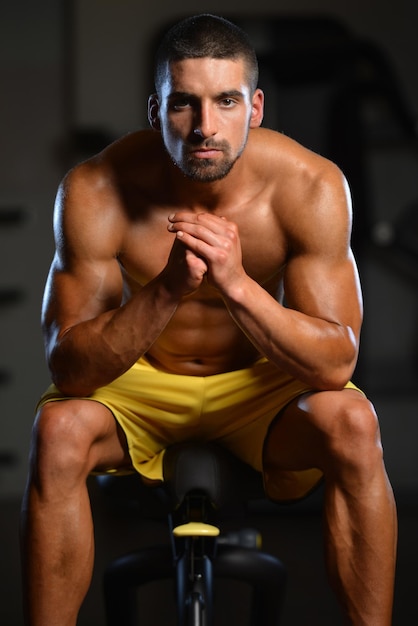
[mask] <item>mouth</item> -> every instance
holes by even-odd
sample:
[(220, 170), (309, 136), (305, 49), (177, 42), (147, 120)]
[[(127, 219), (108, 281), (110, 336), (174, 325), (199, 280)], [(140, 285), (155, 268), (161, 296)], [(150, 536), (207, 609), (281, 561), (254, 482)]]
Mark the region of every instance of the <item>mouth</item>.
[(220, 154), (222, 154), (222, 151), (218, 149), (214, 148), (199, 148), (191, 150), (191, 154), (196, 158), (201, 159), (211, 159), (215, 158)]
[(208, 140), (188, 146), (190, 154), (194, 157), (200, 159), (208, 159), (215, 158), (222, 154), (227, 150), (227, 146), (219, 142), (215, 142), (211, 140)]

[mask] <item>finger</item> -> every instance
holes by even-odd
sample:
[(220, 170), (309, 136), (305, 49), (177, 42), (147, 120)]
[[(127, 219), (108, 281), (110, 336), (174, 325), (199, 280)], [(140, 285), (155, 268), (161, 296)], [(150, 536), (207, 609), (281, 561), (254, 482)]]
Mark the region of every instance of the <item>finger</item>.
[(234, 243), (228, 238), (224, 237), (220, 238), (213, 235), (213, 241), (209, 242), (195, 237), (184, 231), (180, 231), (177, 235), (178, 239), (185, 247), (193, 252), (199, 257), (203, 258), (208, 265), (212, 267), (217, 264), (224, 265), (228, 259), (237, 258), (237, 250)]
[(238, 236), (238, 230), (235, 224), (224, 219), (214, 216), (216, 220), (208, 219), (204, 218), (192, 221), (177, 221), (169, 224), (168, 229), (170, 232), (177, 233), (181, 238), (186, 233), (194, 237), (199, 240), (214, 246), (218, 246), (222, 247), (236, 240)]
[(182, 242), (186, 247), (192, 250), (197, 254), (205, 257), (210, 253), (211, 249), (223, 249), (230, 248), (232, 238), (223, 234), (222, 235), (215, 233), (210, 230), (199, 225), (187, 224), (181, 223), (175, 233), (178, 240)]
[[(221, 232), (227, 223), (228, 223), (225, 217), (202, 212), (201, 213), (197, 213), (186, 211), (180, 211), (180, 212), (172, 214), (168, 217), (170, 224), (177, 226), (182, 223), (195, 224), (200, 224), (216, 232), (219, 230)], [(169, 230), (171, 230), (169, 224)]]
[(186, 259), (189, 266), (191, 268), (196, 272), (202, 275), (206, 273), (208, 268), (206, 263), (202, 257), (198, 256), (192, 251), (188, 249), (186, 252)]

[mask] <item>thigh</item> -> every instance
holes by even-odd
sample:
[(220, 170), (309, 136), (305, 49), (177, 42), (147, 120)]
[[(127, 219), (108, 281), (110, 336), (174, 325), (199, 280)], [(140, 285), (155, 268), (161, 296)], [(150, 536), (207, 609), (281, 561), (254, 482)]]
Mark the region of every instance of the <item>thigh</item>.
[(327, 468), (327, 463), (336, 441), (344, 441), (343, 445), (349, 446), (351, 440), (358, 441), (359, 437), (354, 437), (355, 421), (359, 421), (358, 432), (362, 429), (377, 430), (377, 420), (372, 405), (360, 391), (352, 389), (344, 389), (340, 391), (331, 391), (311, 392), (301, 395), (290, 403), (271, 425), (265, 444), (264, 453), (264, 465), (273, 468), (295, 471), (317, 468), (324, 472)]

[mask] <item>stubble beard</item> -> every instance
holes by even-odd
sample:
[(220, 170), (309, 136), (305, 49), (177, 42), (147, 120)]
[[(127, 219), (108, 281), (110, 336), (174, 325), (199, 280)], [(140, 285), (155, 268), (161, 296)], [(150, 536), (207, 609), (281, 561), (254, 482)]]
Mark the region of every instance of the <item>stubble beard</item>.
[(176, 163), (176, 164), (185, 176), (196, 182), (209, 183), (221, 180), (227, 176), (240, 156), (239, 155), (234, 159), (225, 157), (219, 162), (215, 159), (198, 159), (191, 156), (188, 156), (183, 159), (181, 163)]
[[(221, 180), (227, 176), (240, 157), (244, 149), (246, 141), (244, 141), (242, 146), (234, 158), (229, 143), (225, 141), (219, 142), (206, 141), (198, 145), (185, 144), (183, 147), (181, 160), (175, 159), (173, 155), (169, 154), (175, 166), (188, 178), (196, 182), (208, 183)], [(193, 156), (193, 152), (197, 147), (218, 149), (222, 151), (223, 157), (219, 159), (203, 158), (204, 159)]]

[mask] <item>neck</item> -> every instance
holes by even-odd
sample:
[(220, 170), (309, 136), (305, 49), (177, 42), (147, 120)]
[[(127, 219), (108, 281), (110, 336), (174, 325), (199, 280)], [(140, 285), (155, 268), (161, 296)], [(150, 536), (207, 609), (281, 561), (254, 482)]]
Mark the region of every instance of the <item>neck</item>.
[(196, 181), (184, 175), (180, 169), (168, 158), (169, 162), (168, 167), (168, 172), (169, 185), (173, 196), (179, 204), (192, 210), (201, 210), (214, 211), (220, 206), (224, 206), (236, 198), (236, 191), (245, 179), (243, 168), (242, 158), (238, 159), (228, 174), (222, 179), (210, 182), (204, 182)]

